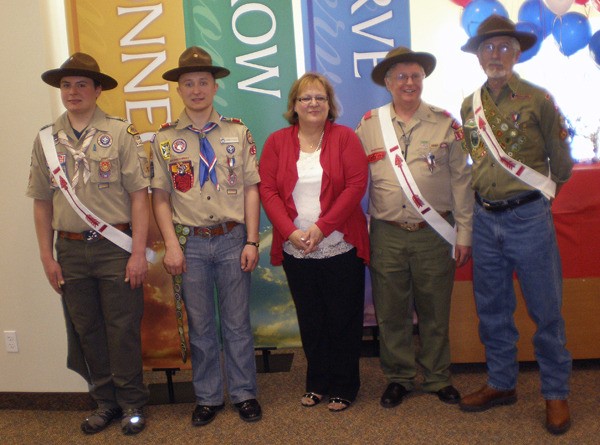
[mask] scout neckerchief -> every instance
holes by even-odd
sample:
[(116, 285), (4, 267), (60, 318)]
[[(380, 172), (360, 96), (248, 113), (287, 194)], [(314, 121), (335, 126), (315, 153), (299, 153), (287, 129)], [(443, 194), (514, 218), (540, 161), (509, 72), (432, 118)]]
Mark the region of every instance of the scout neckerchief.
[(411, 204), (429, 225), (452, 246), (453, 251), (456, 243), (456, 229), (447, 222), (425, 199), (422, 195), (406, 163), (398, 144), (398, 140), (393, 127), (392, 118), (392, 103), (379, 107), (379, 119), (385, 147), (387, 152), (389, 161), (404, 193), (408, 197)]
[[(54, 143), (52, 132), (52, 124), (40, 131), (39, 135), (46, 159), (52, 174), (61, 191), (73, 209), (83, 221), (95, 231), (126, 251), (132, 253), (132, 238), (101, 219), (92, 212), (79, 200), (60, 165)], [(146, 259), (150, 262), (154, 262), (155, 254), (153, 250), (146, 248)]]
[[(507, 155), (502, 145), (497, 139), (485, 115), (484, 108), (482, 104), (481, 93), (483, 88), (476, 90), (473, 96), (473, 109), (479, 132), (489, 151), (494, 158), (503, 168), (526, 184), (540, 191), (549, 199), (555, 198), (556, 184), (551, 178), (550, 173), (546, 176)], [(490, 97), (488, 102), (486, 99), (486, 108), (494, 106), (493, 102)], [(486, 90), (485, 95), (489, 94)]]
[(194, 125), (187, 126), (190, 130), (198, 134), (200, 145), (200, 173), (199, 177), (200, 187), (202, 187), (209, 177), (219, 191), (220, 189), (217, 178), (215, 166), (216, 166), (217, 160), (215, 153), (207, 137), (208, 133), (214, 129), (217, 125), (215, 122), (208, 122), (200, 131), (192, 126)]
[(71, 180), (71, 186), (74, 190), (78, 184), (80, 173), (80, 167), (83, 171), (83, 181), (85, 185), (90, 178), (90, 171), (89, 164), (85, 155), (93, 137), (97, 131), (95, 128), (90, 128), (85, 133), (82, 146), (79, 150), (75, 150), (66, 134), (62, 129), (58, 131), (57, 136), (60, 143), (67, 148), (75, 160), (73, 176)]

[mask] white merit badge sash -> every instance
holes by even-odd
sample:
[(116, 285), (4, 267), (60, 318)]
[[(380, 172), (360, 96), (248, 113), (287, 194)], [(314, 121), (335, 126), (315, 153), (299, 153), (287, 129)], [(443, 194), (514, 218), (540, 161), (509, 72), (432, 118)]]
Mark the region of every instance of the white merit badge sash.
[[(132, 249), (132, 238), (128, 235), (105, 222), (88, 209), (78, 198), (60, 165), (54, 143), (52, 131), (53, 126), (51, 125), (41, 130), (39, 134), (44, 153), (52, 174), (61, 191), (73, 209), (83, 221), (87, 224), (95, 231), (126, 251), (131, 253)], [(155, 261), (155, 252), (148, 248), (146, 250), (146, 260), (152, 263)]]
[(490, 153), (503, 168), (526, 184), (540, 191), (549, 199), (555, 198), (556, 184), (551, 178), (550, 173), (546, 176), (507, 155), (491, 129), (484, 112), (481, 99), (481, 88), (474, 92), (472, 105), (479, 132)]
[(449, 224), (426, 200), (422, 195), (403, 157), (402, 152), (399, 148), (397, 137), (393, 127), (391, 109), (392, 103), (379, 107), (379, 119), (385, 147), (387, 152), (389, 161), (403, 191), (412, 205), (428, 224), (451, 245), (454, 251), (456, 243), (456, 228)]

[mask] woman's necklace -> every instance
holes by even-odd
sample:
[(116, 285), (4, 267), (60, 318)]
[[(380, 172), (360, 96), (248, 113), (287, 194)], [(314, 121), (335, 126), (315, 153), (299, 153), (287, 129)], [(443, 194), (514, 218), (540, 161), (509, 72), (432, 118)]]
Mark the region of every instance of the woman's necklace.
[[(321, 149), (322, 142), (324, 134), (324, 129), (321, 134), (318, 142), (315, 149), (315, 145), (311, 143), (309, 143), (309, 147), (307, 151), (306, 149), (306, 145), (304, 145), (305, 150), (302, 151), (309, 152), (313, 152), (317, 151)], [(299, 131), (298, 136), (299, 142), (302, 149), (303, 146), (301, 140), (300, 133)]]

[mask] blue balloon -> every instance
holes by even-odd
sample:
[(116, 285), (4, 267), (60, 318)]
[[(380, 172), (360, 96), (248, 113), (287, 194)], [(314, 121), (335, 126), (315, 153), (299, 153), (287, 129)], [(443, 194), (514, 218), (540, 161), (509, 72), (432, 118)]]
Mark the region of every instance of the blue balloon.
[(590, 55), (598, 67), (600, 68), (600, 31), (597, 31), (591, 38), (589, 44)]
[(508, 12), (500, 2), (496, 0), (474, 0), (465, 7), (461, 19), (461, 23), (463, 28), (467, 33), (469, 37), (473, 37), (476, 33), (477, 29), (481, 23), (491, 15), (496, 14), (508, 18)]
[(551, 34), (556, 16), (544, 3), (542, 0), (527, 0), (521, 7), (518, 14), (518, 18), (520, 22), (528, 22), (533, 24), (540, 28), (543, 32), (543, 38), (544, 38)]
[(519, 58), (518, 62), (524, 62), (530, 59), (539, 52), (540, 47), (543, 40), (543, 34), (541, 28), (534, 24), (529, 22), (518, 22), (516, 26), (517, 31), (529, 33), (534, 34), (537, 38), (536, 42), (533, 47), (527, 50), (522, 52)]
[(568, 57), (588, 45), (591, 38), (591, 27), (587, 18), (582, 14), (574, 12), (569, 12), (562, 16), (555, 24), (553, 28), (553, 35), (556, 41), (559, 45), (559, 51)]

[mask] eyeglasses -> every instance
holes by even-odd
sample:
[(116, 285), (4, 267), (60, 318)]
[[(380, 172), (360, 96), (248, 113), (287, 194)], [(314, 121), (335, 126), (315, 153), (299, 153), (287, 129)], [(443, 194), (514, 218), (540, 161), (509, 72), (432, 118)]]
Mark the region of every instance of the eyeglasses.
[(398, 82), (401, 83), (406, 83), (410, 79), (415, 83), (419, 82), (426, 76), (422, 73), (416, 73), (410, 74), (400, 73), (392, 77)]
[(480, 52), (490, 55), (493, 54), (496, 49), (498, 50), (500, 54), (504, 55), (508, 53), (513, 50), (513, 46), (508, 43), (503, 43), (496, 45), (491, 43), (486, 44), (482, 44), (479, 48)]
[(305, 96), (297, 98), (297, 101), (304, 105), (309, 105), (313, 100), (314, 99), (318, 104), (322, 104), (328, 101), (328, 97), (326, 96), (319, 95), (317, 96)]

